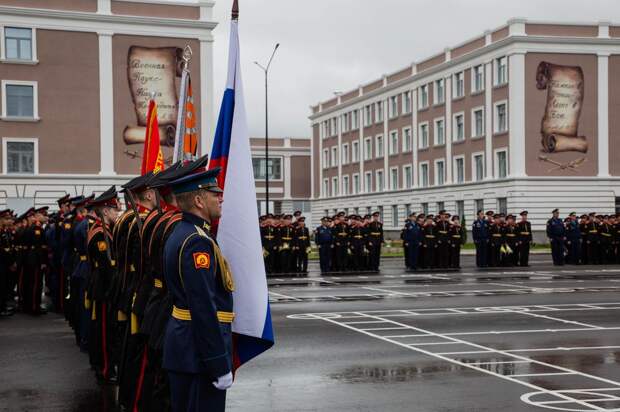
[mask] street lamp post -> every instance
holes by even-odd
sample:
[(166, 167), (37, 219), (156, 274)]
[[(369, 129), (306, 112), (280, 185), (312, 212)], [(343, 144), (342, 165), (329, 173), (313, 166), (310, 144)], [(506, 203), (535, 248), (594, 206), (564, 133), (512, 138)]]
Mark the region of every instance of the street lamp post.
[(279, 42), (275, 46), (271, 56), (266, 66), (264, 66), (255, 61), (254, 64), (255, 64), (264, 71), (265, 79), (265, 187), (266, 209), (266, 214), (270, 213), (269, 212), (269, 168), (268, 135), (269, 137), (268, 130), (268, 73), (270, 65), (276, 52), (279, 47)]

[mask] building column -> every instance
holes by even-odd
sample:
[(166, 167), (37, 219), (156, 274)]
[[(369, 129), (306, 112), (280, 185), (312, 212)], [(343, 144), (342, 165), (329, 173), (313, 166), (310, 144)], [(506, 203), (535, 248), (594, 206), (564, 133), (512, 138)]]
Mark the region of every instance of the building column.
[(509, 175), (512, 177), (522, 177), (526, 176), (525, 165), (525, 52), (518, 52), (509, 56), (509, 95), (508, 108), (509, 148)]
[[(388, 124), (389, 112), (388, 110), (389, 98), (382, 99), (383, 109), (383, 146), (384, 154), (383, 177), (383, 192), (388, 191), (392, 188), (389, 187), (389, 147)], [(387, 83), (386, 78), (384, 75), (384, 87)]]
[(598, 177), (609, 177), (609, 87), (609, 53), (598, 53), (598, 99), (597, 103), (598, 115), (598, 123), (597, 127), (598, 131)]
[(493, 106), (492, 101), (493, 81), (493, 63), (491, 61), (485, 63), (485, 138), (485, 180), (489, 180), (493, 179), (493, 153), (492, 149), (493, 145), (492, 141), (493, 137)]
[(200, 84), (202, 104), (200, 106), (200, 155), (210, 154), (215, 129), (214, 118), (214, 104), (213, 55), (213, 42), (211, 38), (200, 38)]
[[(343, 120), (343, 116), (339, 114), (336, 118), (337, 127), (338, 131), (337, 136), (337, 167), (338, 177), (337, 175), (338, 181), (338, 193), (335, 195), (339, 196), (343, 194), (342, 169), (342, 138)], [(338, 102), (340, 102), (340, 96), (338, 96)]]
[(111, 0), (98, 0), (97, 3), (97, 13), (100, 14), (110, 14), (111, 12)]
[(355, 109), (359, 111), (358, 116), (359, 124), (358, 122), (359, 130), (358, 128), (359, 139), (358, 137), (359, 143), (359, 189), (358, 195), (365, 193), (364, 182), (364, 137), (363, 133), (364, 129), (364, 108), (362, 105), (359, 109)]
[(452, 79), (450, 75), (444, 79), (445, 87), (445, 159), (445, 169), (446, 173), (445, 178), (445, 184), (452, 184), (452, 144), (453, 134), (452, 109), (451, 105), (452, 99)]
[(291, 200), (292, 197), (291, 192), (291, 159), (290, 154), (284, 155), (284, 200)]
[(411, 90), (412, 106), (412, 115), (411, 119), (412, 135), (412, 178), (413, 188), (417, 188), (419, 186), (418, 181), (419, 166), (418, 163), (418, 138), (419, 140), (418, 131), (417, 117), (418, 107), (418, 98), (417, 89)]
[(100, 108), (100, 175), (115, 175), (114, 164), (114, 121), (113, 82), (112, 51), (112, 32), (98, 32), (99, 59), (99, 86)]
[(323, 171), (324, 167), (323, 160), (323, 150), (324, 128), (323, 121), (319, 121), (319, 140), (318, 144), (319, 148), (318, 150), (319, 162), (319, 168), (318, 172), (319, 180), (319, 192), (316, 197), (319, 198), (323, 198), (326, 194), (323, 193)]

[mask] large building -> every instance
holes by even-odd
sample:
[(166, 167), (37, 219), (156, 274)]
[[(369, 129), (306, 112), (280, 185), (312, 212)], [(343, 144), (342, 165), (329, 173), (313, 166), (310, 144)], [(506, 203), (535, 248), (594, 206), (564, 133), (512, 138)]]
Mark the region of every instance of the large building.
[(312, 205), (315, 224), (320, 216), (342, 210), (363, 214), (371, 210), (381, 210), (386, 229), (400, 228), (409, 210), (434, 214), (441, 209), (467, 217), (468, 227), (478, 209), (515, 213), (527, 208), (539, 239), (544, 237), (545, 223), (554, 207), (559, 207), (562, 213), (595, 211), (610, 214), (617, 209), (620, 190), (620, 26), (605, 22), (566, 24), (513, 19), (505, 25), (318, 104), (312, 107)]
[[(210, 138), (213, 134), (213, 30), (217, 24), (212, 20), (213, 1), (190, 2), (166, 0), (0, 0), (0, 134), (1, 142), (0, 208), (9, 207), (21, 210), (30, 206), (55, 205), (55, 199), (66, 193), (76, 195), (105, 190), (108, 185), (122, 183), (139, 172), (145, 127), (147, 98), (155, 92), (162, 143), (170, 145), (175, 129), (182, 49), (190, 45), (192, 55), (189, 65), (200, 138), (199, 151), (210, 148)], [(170, 155), (170, 146), (164, 146), (165, 157)]]

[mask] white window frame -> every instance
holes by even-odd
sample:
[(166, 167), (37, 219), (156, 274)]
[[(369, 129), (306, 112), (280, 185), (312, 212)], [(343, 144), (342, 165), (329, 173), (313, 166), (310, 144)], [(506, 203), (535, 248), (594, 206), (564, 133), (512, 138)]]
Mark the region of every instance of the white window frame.
[[(494, 81), (494, 86), (502, 86), (508, 84), (508, 57), (506, 56), (496, 57), (493, 61)], [(500, 82), (499, 75), (500, 71), (500, 62), (504, 62), (505, 74), (504, 73), (505, 78), (504, 81)]]
[[(418, 143), (419, 149), (425, 149), (429, 147), (430, 145), (430, 136), (429, 123), (430, 122), (426, 121), (418, 124), (419, 134), (418, 132), (418, 137), (420, 140)], [(426, 145), (423, 145), (422, 139), (423, 135), (422, 130), (425, 126), (426, 128)]]
[[(444, 158), (440, 158), (438, 159), (434, 159), (434, 171), (433, 175), (434, 179), (434, 185), (437, 186), (442, 186), (446, 184), (446, 163)], [(439, 180), (438, 165), (439, 163), (443, 163), (443, 182), (439, 184)]]
[(346, 165), (349, 164), (349, 145), (350, 144), (346, 143), (342, 145), (341, 156), (341, 163), (342, 165)]
[[(413, 167), (409, 164), (410, 165), (403, 165), (403, 183), (402, 185), (404, 189), (409, 189), (413, 187), (414, 183)], [(407, 181), (407, 170), (409, 170), (410, 176), (410, 181), (408, 185)]]
[[(508, 132), (510, 127), (509, 122), (509, 109), (507, 100), (502, 100), (493, 103), (493, 128), (494, 134), (503, 134)], [(505, 105), (506, 110), (505, 111), (506, 122), (505, 120), (506, 130), (498, 130), (499, 123), (498, 118), (498, 113), (497, 108), (502, 105)]]
[[(446, 144), (446, 129), (445, 118), (444, 116), (433, 119), (433, 124), (434, 127), (433, 132), (433, 145), (436, 146), (442, 146)], [(443, 122), (443, 142), (439, 142), (438, 137), (439, 139), (438, 130), (438, 124), (439, 122)]]
[[(424, 162), (419, 162), (419, 171), (418, 175), (419, 183), (418, 181), (419, 187), (423, 188), (431, 186), (430, 185), (430, 166), (429, 161), (422, 161)], [(426, 185), (424, 182), (424, 177), (423, 168), (426, 167)]]
[[(480, 64), (473, 67), (472, 66), (471, 73), (471, 93), (474, 94), (480, 93), (480, 92), (484, 91), (485, 87), (485, 66), (484, 64)], [(481, 83), (480, 88), (475, 89), (476, 83), (476, 68), (480, 68), (482, 74), (481, 79)]]
[[(508, 153), (508, 147), (502, 147), (493, 150), (494, 156), (493, 160), (494, 176), (497, 179), (504, 179), (509, 177), (510, 169)], [(506, 162), (506, 176), (504, 177), (500, 177), (499, 174), (499, 162), (498, 155), (502, 152), (506, 153), (505, 154)]]
[[(401, 132), (402, 136), (402, 153), (408, 153), (412, 151), (413, 149), (413, 139), (412, 128), (409, 126), (402, 128)], [(406, 139), (406, 134), (407, 130), (409, 133), (409, 139)], [(408, 149), (405, 143), (407, 142), (408, 141), (409, 145)]]
[[(412, 92), (410, 91), (406, 91), (404, 92), (403, 92), (401, 97), (402, 103), (402, 114), (407, 114), (411, 113), (413, 105), (412, 98)], [(407, 108), (406, 101), (410, 102)]]
[(344, 133), (348, 132), (349, 128), (349, 112), (342, 114), (341, 119), (341, 124), (342, 122), (341, 129), (343, 133)]
[(372, 120), (373, 114), (372, 106), (371, 104), (364, 106), (364, 127), (368, 127), (372, 125), (373, 123), (373, 118)]
[(322, 164), (323, 169), (326, 169), (330, 167), (330, 162), (329, 164), (330, 158), (330, 152), (328, 148), (324, 148), (323, 151), (323, 166)]
[[(370, 193), (374, 192), (373, 187), (373, 173), (370, 171), (368, 171), (364, 173), (364, 193)], [(367, 178), (370, 177), (370, 179)]]
[(376, 192), (384, 192), (386, 188), (385, 187), (385, 181), (384, 170), (382, 169), (379, 169), (375, 170), (375, 180)]
[[(471, 154), (471, 180), (472, 182), (483, 181), (485, 178), (485, 167), (486, 169), (485, 160), (485, 152), (483, 151), (478, 151), (480, 152), (475, 152)], [(476, 160), (476, 156), (481, 156), (482, 164), (482, 175), (480, 179), (477, 179)]]
[[(375, 158), (383, 158), (385, 154), (385, 142), (382, 134), (380, 134), (375, 136)], [(381, 141), (381, 145), (379, 145), (379, 141)], [(381, 153), (380, 154), (379, 149), (381, 149)]]
[[(458, 155), (453, 157), (453, 183), (457, 183), (457, 184), (466, 182), (466, 163), (465, 156), (463, 155)], [(458, 159), (463, 161), (463, 165), (462, 172), (463, 180), (461, 181), (458, 180), (458, 170), (457, 163)]]
[(339, 192), (338, 177), (332, 177), (332, 182), (331, 193), (332, 197), (336, 197), (339, 196)]
[[(461, 142), (465, 140), (466, 139), (465, 124), (465, 115), (463, 111), (461, 111), (453, 114), (452, 123), (452, 142)], [(457, 117), (461, 116), (463, 124), (463, 129), (462, 127), (463, 135), (461, 139), (458, 138)]]
[[(397, 167), (391, 167), (390, 169), (389, 182), (390, 190), (399, 190), (399, 168)], [(392, 173), (395, 172), (396, 172), (396, 185), (394, 186), (392, 179)]]
[[(372, 137), (366, 137), (365, 139), (364, 137), (363, 157), (364, 161), (372, 160), (373, 158), (373, 146)], [(370, 145), (368, 145), (368, 142), (370, 142)], [(369, 147), (369, 150), (366, 149)]]
[[(362, 187), (360, 180), (360, 174), (358, 173), (356, 173), (352, 175), (352, 194), (356, 195), (360, 193), (362, 190), (361, 191)], [(357, 187), (355, 183), (357, 178)]]
[[(454, 74), (453, 77), (454, 87), (453, 100), (455, 99), (459, 99), (465, 96), (465, 73), (466, 72), (462, 71)], [(459, 74), (462, 82), (462, 89), (459, 94), (458, 79), (458, 78)]]
[[(445, 103), (446, 91), (446, 84), (445, 79), (441, 78), (440, 79), (436, 79), (433, 83), (434, 90), (433, 97), (433, 104), (436, 105), (444, 104)], [(439, 92), (438, 91), (438, 86), (440, 82), (442, 85), (442, 95), (440, 96)], [(439, 98), (441, 97), (441, 101)]]
[(342, 180), (341, 191), (343, 196), (346, 196), (350, 194), (349, 191), (350, 180), (349, 175), (344, 175), (342, 176)]
[(398, 95), (393, 95), (388, 98), (389, 112), (389, 119), (393, 119), (399, 116), (398, 99)]
[(336, 146), (332, 146), (330, 152), (331, 150), (331, 162), (330, 160), (331, 167), (337, 167), (338, 165), (339, 160), (338, 155), (338, 147)]
[[(39, 161), (38, 138), (7, 137), (2, 137), (2, 174), (10, 176), (31, 176), (39, 174)], [(8, 173), (8, 143), (14, 143), (12, 142), (21, 143), (33, 143), (33, 173)]]
[[(352, 163), (354, 163), (359, 162), (360, 158), (359, 143), (359, 141), (354, 141), (352, 142), (351, 151), (351, 157)], [(354, 149), (357, 148), (357, 151)]]
[[(479, 106), (471, 109), (471, 137), (472, 139), (476, 138), (480, 138), (485, 136), (485, 121), (486, 123), (485, 114), (485, 107), (483, 106)], [(477, 111), (481, 111), (482, 113), (482, 134), (478, 135), (476, 132), (476, 117), (475, 115)]]
[[(32, 64), (38, 64), (37, 43), (37, 30), (35, 27), (17, 24), (7, 24), (5, 25), (0, 25), (0, 61), (3, 62), (17, 63)], [(7, 59), (6, 55), (5, 32), (5, 28), (14, 28), (31, 29), (32, 34), (31, 45), (32, 48), (31, 53), (31, 59)]]
[(375, 123), (381, 123), (384, 121), (385, 113), (384, 114), (383, 100), (379, 100), (381, 101), (375, 102)]
[[(419, 101), (418, 102), (419, 109), (423, 109), (428, 108), (430, 103), (429, 100), (429, 91), (428, 84), (424, 84), (419, 87), (420, 89), (418, 96)], [(426, 101), (424, 103), (424, 97)]]
[(351, 111), (351, 122), (352, 126), (351, 128), (352, 130), (356, 130), (359, 129), (359, 111), (356, 109)]
[[(36, 81), (3, 80), (0, 83), (1, 88), (0, 92), (2, 96), (2, 108), (1, 119), (8, 121), (39, 121), (38, 98), (38, 82)], [(7, 116), (7, 96), (6, 87), (10, 85), (21, 86), (31, 86), (33, 89), (33, 117), (11, 116)]]
[[(394, 129), (389, 132), (390, 137), (389, 138), (389, 154), (390, 156), (399, 154), (399, 133), (398, 129)], [(395, 133), (396, 137), (396, 142), (394, 145), (392, 139)]]
[(328, 178), (324, 178), (323, 181), (323, 188), (322, 186), (323, 193), (323, 197), (328, 197), (330, 196), (329, 185), (329, 180)]

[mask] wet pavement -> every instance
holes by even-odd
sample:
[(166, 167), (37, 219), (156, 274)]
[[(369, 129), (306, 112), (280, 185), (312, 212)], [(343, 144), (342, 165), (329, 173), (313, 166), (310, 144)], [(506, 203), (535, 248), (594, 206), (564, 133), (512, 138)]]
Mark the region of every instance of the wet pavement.
[[(620, 411), (620, 266), (570, 267), (553, 268), (547, 255), (535, 255), (529, 268), (504, 268), (479, 271), (472, 267), (472, 257), (464, 257), (462, 271), (407, 273), (402, 268), (402, 259), (384, 260), (380, 274), (333, 274), (321, 276), (312, 262), (309, 275), (302, 277), (273, 276), (269, 278), (271, 307), (277, 346), (242, 368), (228, 396), (228, 411), (418, 411), (422, 412), (475, 411)], [(106, 411), (113, 410), (114, 388), (98, 386), (88, 366), (87, 356), (74, 347), (72, 333), (60, 317), (50, 314), (36, 318), (18, 315), (0, 322), (0, 411)]]

